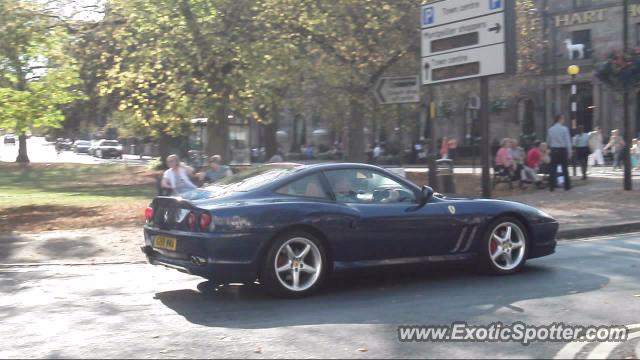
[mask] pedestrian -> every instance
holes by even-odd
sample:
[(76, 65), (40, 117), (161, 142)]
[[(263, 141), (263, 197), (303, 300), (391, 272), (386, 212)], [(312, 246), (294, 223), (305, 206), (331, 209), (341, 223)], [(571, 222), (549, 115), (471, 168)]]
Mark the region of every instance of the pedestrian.
[(550, 177), (549, 186), (550, 191), (554, 191), (557, 185), (558, 175), (558, 166), (561, 167), (564, 180), (564, 186), (565, 190), (570, 190), (571, 186), (568, 167), (568, 161), (572, 154), (572, 143), (569, 129), (564, 125), (565, 119), (563, 115), (556, 115), (554, 125), (549, 128), (547, 134), (547, 141), (551, 149)]
[(372, 154), (374, 163), (377, 163), (384, 152), (382, 147), (380, 143), (375, 143)]
[(513, 165), (515, 173), (515, 178), (521, 181), (522, 186), (522, 182), (528, 179), (535, 182), (533, 179), (533, 177), (526, 173), (525, 168), (526, 154), (523, 148), (519, 146), (518, 140), (514, 139), (510, 139), (510, 148), (511, 156), (513, 160)]
[(213, 183), (221, 179), (232, 175), (232, 172), (229, 166), (222, 165), (222, 159), (220, 155), (213, 155), (209, 160), (209, 168), (205, 171), (198, 174), (198, 178), (202, 181)]
[(161, 182), (161, 188), (171, 191), (171, 195), (178, 196), (197, 188), (190, 179), (195, 175), (192, 168), (181, 163), (179, 156), (174, 154), (167, 157), (166, 162), (169, 168), (164, 173)]
[(590, 151), (589, 143), (590, 137), (585, 131), (583, 125), (577, 127), (577, 133), (573, 139), (573, 145), (575, 148), (576, 155), (576, 160), (582, 171), (582, 180), (587, 180), (587, 175), (588, 159)]
[(279, 163), (284, 161), (284, 155), (283, 153), (279, 148), (274, 155), (269, 159), (267, 163)]
[(454, 160), (456, 159), (457, 153), (458, 143), (456, 139), (450, 139), (447, 144), (447, 158), (453, 161)]
[(441, 139), (440, 146), (440, 158), (443, 159), (448, 159), (449, 157), (449, 141), (448, 137), (444, 137)]
[(621, 160), (624, 149), (626, 144), (620, 135), (619, 130), (615, 129), (617, 130), (612, 130), (610, 139), (608, 144), (604, 147), (604, 151), (610, 151), (613, 156), (613, 171), (617, 170), (621, 168)]
[(591, 153), (588, 163), (588, 165), (596, 166), (605, 165), (603, 153), (604, 142), (603, 140), (602, 131), (600, 127), (595, 127), (594, 131), (589, 133), (589, 146)]
[(640, 170), (640, 144), (638, 139), (633, 139), (632, 142), (632, 146), (630, 150), (631, 153), (632, 167), (637, 169)]
[(509, 176), (510, 180), (514, 178), (515, 169), (511, 149), (511, 139), (506, 138), (501, 141), (501, 146), (498, 150), (495, 157), (495, 161), (496, 171), (500, 173), (502, 177), (503, 176)]
[(527, 156), (526, 163), (524, 167), (524, 171), (527, 178), (534, 182), (537, 188), (541, 189), (545, 185), (543, 185), (542, 181), (538, 175), (539, 172), (540, 174), (541, 166), (543, 163), (543, 148), (542, 144), (546, 147), (546, 143), (542, 143), (540, 141), (537, 141), (534, 146), (527, 152)]

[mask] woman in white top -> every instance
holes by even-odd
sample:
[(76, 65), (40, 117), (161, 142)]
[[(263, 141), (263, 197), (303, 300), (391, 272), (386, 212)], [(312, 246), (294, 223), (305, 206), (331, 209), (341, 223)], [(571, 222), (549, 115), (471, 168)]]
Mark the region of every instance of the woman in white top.
[(195, 189), (198, 187), (193, 184), (190, 178), (194, 176), (193, 168), (183, 165), (177, 155), (171, 155), (167, 157), (166, 162), (169, 169), (164, 172), (161, 183), (162, 189), (167, 189), (172, 191), (172, 195), (179, 195)]

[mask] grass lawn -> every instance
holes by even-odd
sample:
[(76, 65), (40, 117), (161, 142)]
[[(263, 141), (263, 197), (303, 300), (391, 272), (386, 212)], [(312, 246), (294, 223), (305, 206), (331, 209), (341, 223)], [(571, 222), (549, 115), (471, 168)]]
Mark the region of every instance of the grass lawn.
[(134, 224), (141, 224), (143, 209), (156, 193), (154, 173), (144, 168), (120, 165), (39, 164), (32, 164), (27, 167), (11, 163), (0, 163), (0, 232), (15, 231), (34, 231)]

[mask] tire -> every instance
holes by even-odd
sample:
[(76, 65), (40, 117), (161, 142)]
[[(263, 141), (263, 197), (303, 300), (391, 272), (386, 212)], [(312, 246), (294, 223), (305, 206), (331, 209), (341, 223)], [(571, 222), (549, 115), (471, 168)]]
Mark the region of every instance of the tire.
[(479, 254), (479, 267), (482, 272), (497, 275), (508, 275), (516, 273), (522, 270), (525, 265), (528, 256), (530, 245), (530, 241), (526, 227), (518, 220), (512, 217), (501, 217), (490, 223), (483, 237)]
[[(328, 272), (328, 265), (326, 252), (321, 242), (316, 237), (306, 232), (296, 231), (281, 235), (271, 245), (267, 252), (260, 275), (260, 282), (271, 295), (284, 298), (299, 298), (311, 295), (320, 288)], [(296, 275), (298, 280), (296, 285)], [(287, 246), (291, 251), (287, 250)]]

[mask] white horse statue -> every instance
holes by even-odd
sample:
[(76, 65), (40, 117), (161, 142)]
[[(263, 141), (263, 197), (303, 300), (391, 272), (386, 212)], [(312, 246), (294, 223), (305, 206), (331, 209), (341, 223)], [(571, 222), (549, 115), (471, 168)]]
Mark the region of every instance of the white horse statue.
[(578, 59), (584, 59), (585, 55), (585, 45), (583, 44), (573, 44), (572, 40), (567, 38), (564, 42), (566, 46), (568, 54), (569, 60), (574, 60), (575, 51), (576, 52), (578, 52)]

